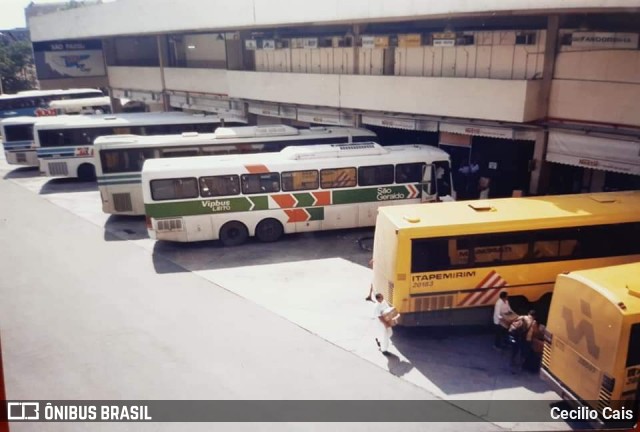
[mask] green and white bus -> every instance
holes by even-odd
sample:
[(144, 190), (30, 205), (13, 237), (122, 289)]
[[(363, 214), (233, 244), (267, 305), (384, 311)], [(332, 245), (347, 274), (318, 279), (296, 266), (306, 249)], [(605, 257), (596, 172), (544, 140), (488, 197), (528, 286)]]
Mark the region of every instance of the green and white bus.
[(142, 165), (145, 159), (243, 153), (276, 152), (288, 146), (299, 145), (342, 143), (370, 141), (377, 137), (374, 133), (365, 129), (341, 127), (315, 127), (301, 130), (285, 125), (262, 126), (219, 127), (214, 133), (205, 134), (193, 133), (184, 133), (180, 135), (154, 136), (108, 136), (100, 137), (94, 141), (96, 173), (104, 212), (109, 214), (130, 215), (144, 215), (144, 205), (142, 197), (141, 180)]
[[(202, 132), (212, 132), (222, 123), (222, 119), (216, 116), (197, 115), (180, 112), (162, 112), (158, 113), (132, 113), (101, 115), (69, 116), (58, 116), (43, 118), (34, 125), (34, 142), (41, 173), (47, 176), (76, 177), (90, 179), (95, 178), (94, 153), (93, 142), (98, 136), (127, 134), (146, 135), (159, 135), (180, 133), (189, 131)], [(239, 125), (247, 123), (242, 119), (224, 117), (225, 124)]]
[(370, 226), (375, 224), (378, 207), (382, 206), (453, 199), (449, 154), (437, 148), (425, 145), (404, 145), (385, 147), (371, 142), (366, 143), (318, 145), (286, 148), (277, 153), (146, 160), (142, 173), (143, 196), (149, 234), (152, 239), (185, 242), (220, 239), (225, 246), (239, 245), (252, 235), (265, 242), (276, 241), (282, 234)]

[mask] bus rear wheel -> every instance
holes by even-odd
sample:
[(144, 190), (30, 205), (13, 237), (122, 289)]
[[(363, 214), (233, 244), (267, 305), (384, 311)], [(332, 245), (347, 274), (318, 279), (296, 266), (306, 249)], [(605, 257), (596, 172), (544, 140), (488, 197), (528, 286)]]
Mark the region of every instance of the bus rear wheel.
[(87, 181), (91, 181), (96, 179), (95, 168), (93, 165), (85, 163), (85, 164), (80, 165), (77, 172), (78, 178), (81, 180)]
[(278, 220), (271, 218), (262, 220), (257, 226), (255, 234), (258, 239), (262, 242), (273, 242), (278, 240), (282, 235), (284, 231), (282, 224)]
[(241, 244), (245, 242), (249, 236), (248, 231), (245, 225), (240, 222), (236, 221), (231, 221), (224, 224), (220, 230), (220, 234), (219, 237), (224, 246), (236, 246)]

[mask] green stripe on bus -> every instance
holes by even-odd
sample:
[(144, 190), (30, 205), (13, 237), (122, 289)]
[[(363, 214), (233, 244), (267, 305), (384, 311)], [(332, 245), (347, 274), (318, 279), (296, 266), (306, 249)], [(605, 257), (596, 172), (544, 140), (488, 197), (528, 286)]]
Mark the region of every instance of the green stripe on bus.
[(220, 213), (239, 212), (255, 210), (268, 210), (268, 200), (267, 196), (258, 196), (256, 197), (241, 197), (180, 202), (145, 204), (145, 211), (148, 216), (156, 218), (163, 218), (194, 215), (199, 215)]
[(417, 191), (420, 186), (415, 184), (416, 191), (412, 191), (411, 187), (415, 185), (394, 185), (396, 186), (385, 186), (370, 188), (366, 188), (342, 190), (334, 190), (332, 193), (332, 204), (342, 204), (359, 203), (383, 201), (417, 198)]
[(294, 197), (296, 198), (298, 202), (295, 207), (308, 207), (313, 205), (315, 200), (311, 193), (293, 193)]
[(305, 210), (309, 213), (310, 217), (309, 221), (324, 220), (324, 207), (312, 207), (310, 208), (306, 208)]
[[(269, 200), (267, 195), (261, 196), (224, 198), (214, 199), (205, 199), (182, 202), (174, 202), (145, 204), (146, 214), (151, 217), (162, 218), (195, 215), (211, 214), (260, 210), (269, 210)], [(397, 185), (379, 187), (332, 191), (332, 204), (342, 204), (361, 203), (418, 198), (418, 185)], [(313, 211), (320, 215), (318, 220), (323, 219), (324, 212), (323, 207), (308, 208), (315, 203), (315, 197), (310, 193), (294, 193), (293, 195), (298, 202), (295, 208), (305, 208), (309, 211)]]

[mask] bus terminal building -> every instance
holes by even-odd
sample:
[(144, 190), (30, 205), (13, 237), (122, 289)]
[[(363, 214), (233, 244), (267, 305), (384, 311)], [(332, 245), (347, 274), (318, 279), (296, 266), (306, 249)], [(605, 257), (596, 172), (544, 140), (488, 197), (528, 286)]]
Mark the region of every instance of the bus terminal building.
[(455, 186), (459, 198), (475, 198), (488, 187), (488, 197), (640, 189), (640, 57), (639, 44), (640, 0), (600, 0), (550, 1), (504, 0), (497, 2), (382, 0), (350, 0), (346, 2), (303, 2), (291, 0), (185, 0), (178, 2), (151, 0), (118, 0), (28, 18), (38, 77), (42, 88), (107, 87), (114, 98), (126, 98), (146, 104), (152, 110), (179, 109), (247, 119), (250, 124), (323, 125), (366, 127), (376, 133), (381, 145), (413, 143), (438, 146), (451, 155)]

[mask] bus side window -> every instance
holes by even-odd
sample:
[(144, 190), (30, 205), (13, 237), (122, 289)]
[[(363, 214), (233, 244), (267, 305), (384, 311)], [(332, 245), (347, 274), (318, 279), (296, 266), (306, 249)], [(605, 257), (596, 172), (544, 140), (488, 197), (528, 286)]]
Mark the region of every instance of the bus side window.
[(390, 184), (394, 182), (394, 165), (380, 165), (378, 166), (364, 166), (358, 168), (358, 181), (360, 186), (370, 186), (375, 185)]
[(165, 179), (151, 180), (150, 185), (152, 199), (156, 201), (163, 200), (185, 199), (198, 197), (198, 187), (196, 178), (178, 178), (176, 179)]
[(220, 196), (239, 195), (239, 179), (237, 175), (228, 175), (226, 176), (218, 176), (202, 177), (199, 179), (200, 185), (200, 193), (202, 197), (213, 197)]
[(516, 233), (509, 233), (496, 235), (478, 236), (474, 246), (474, 260), (475, 264), (482, 263), (523, 261), (528, 257), (529, 243), (526, 234)]
[(453, 266), (468, 265), (469, 263), (469, 253), (470, 249), (469, 240), (465, 238), (461, 238), (457, 239), (449, 239), (449, 254), (451, 263)]
[(357, 183), (356, 176), (356, 168), (337, 168), (335, 169), (325, 169), (321, 170), (321, 188), (336, 188), (355, 187)]
[(262, 173), (260, 174), (242, 174), (241, 179), (242, 193), (245, 194), (270, 193), (280, 191), (280, 181), (278, 173)]
[(412, 239), (411, 262), (411, 272), (414, 273), (436, 271), (445, 270), (450, 268), (452, 263), (450, 259), (448, 246), (449, 244), (449, 239)]
[(417, 183), (421, 182), (422, 178), (423, 167), (425, 166), (425, 163), (408, 163), (404, 164), (396, 164), (396, 183)]

